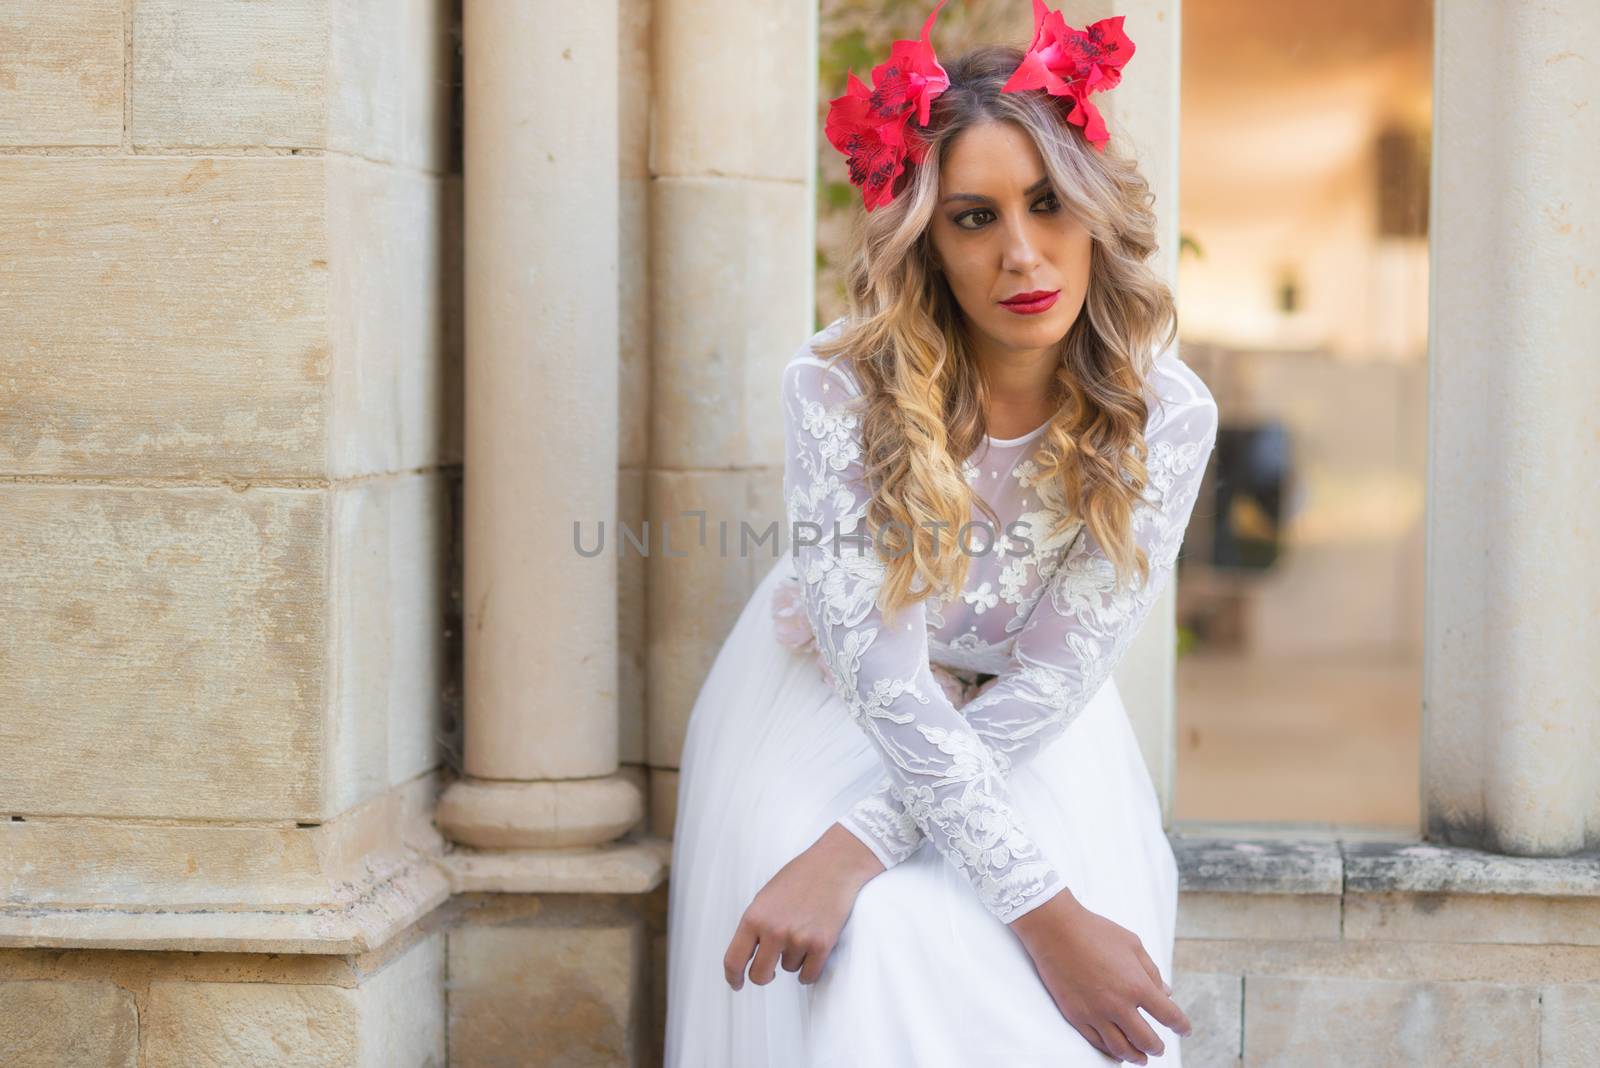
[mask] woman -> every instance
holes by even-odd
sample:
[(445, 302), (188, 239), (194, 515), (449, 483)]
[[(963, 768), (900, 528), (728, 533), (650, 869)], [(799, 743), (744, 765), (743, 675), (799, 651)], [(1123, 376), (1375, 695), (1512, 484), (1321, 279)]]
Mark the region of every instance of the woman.
[(1170, 577), (1218, 425), (1211, 393), (1175, 355), (1172, 295), (1144, 263), (1155, 248), (1149, 189), (1132, 164), (1111, 151), (1088, 94), (1114, 86), (1132, 49), (1115, 17), (1075, 31), (1037, 0), (1031, 48), (983, 47), (941, 67), (927, 39), (934, 18), (832, 106), (828, 137), (849, 159), (866, 207), (849, 269), (849, 313), (812, 337), (784, 367), (785, 495), (793, 549), (762, 580), (715, 660), (691, 714), (684, 747), (669, 902), (667, 1066), (875, 1066), (1176, 1064), (1188, 1020), (1169, 995), (1177, 874), (1150, 778), (1110, 673)]

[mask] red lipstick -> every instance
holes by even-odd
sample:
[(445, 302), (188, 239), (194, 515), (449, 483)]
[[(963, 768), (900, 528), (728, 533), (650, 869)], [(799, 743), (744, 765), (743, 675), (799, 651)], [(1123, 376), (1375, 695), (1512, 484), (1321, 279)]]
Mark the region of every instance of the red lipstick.
[(1059, 290), (1023, 292), (998, 303), (1017, 314), (1037, 314), (1046, 311), (1055, 303), (1059, 296)]

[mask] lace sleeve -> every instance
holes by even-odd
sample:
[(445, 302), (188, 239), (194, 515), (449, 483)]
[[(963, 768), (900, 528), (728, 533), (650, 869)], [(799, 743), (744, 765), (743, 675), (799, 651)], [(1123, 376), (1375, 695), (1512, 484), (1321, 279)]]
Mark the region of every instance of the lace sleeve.
[(865, 513), (871, 494), (864, 483), (859, 418), (853, 404), (853, 381), (805, 351), (788, 362), (783, 377), (786, 441), (784, 491), (793, 552), (807, 617), (835, 689), (879, 755), (899, 809), (971, 883), (986, 909), (1007, 924), (1065, 889), (1064, 881), (1027, 833), (1012, 804), (993, 753), (947, 698), (932, 675), (924, 611), (921, 602), (900, 609), (891, 627), (875, 605), (885, 570), (872, 544)]
[[(1155, 375), (1164, 403), (1153, 411), (1146, 431), (1148, 480), (1143, 499), (1132, 515), (1133, 533), (1150, 563), (1149, 579), (1141, 585), (1116, 586), (1114, 565), (1086, 528), (1078, 535), (1018, 634), (1007, 670), (960, 711), (1005, 773), (1031, 759), (1068, 727), (1103, 685), (1123, 655), (1170, 578), (1218, 428), (1218, 408), (1202, 380), (1174, 356), (1163, 355)], [(839, 821), (866, 844), (887, 867), (908, 858), (923, 841), (923, 831), (905, 810), (886, 776)]]

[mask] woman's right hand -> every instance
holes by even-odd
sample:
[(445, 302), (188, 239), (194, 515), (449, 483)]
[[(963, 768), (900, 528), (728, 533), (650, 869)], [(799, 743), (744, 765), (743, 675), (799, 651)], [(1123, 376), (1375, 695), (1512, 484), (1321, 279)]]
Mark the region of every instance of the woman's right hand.
[(1160, 1056), (1165, 1045), (1139, 1011), (1142, 1006), (1156, 1020), (1186, 1038), (1192, 1031), (1192, 1024), (1170, 996), (1171, 990), (1135, 933), (1087, 909), (1066, 889), (1009, 924), (1026, 947), (1041, 978), (1063, 1016), (1092, 1045), (1116, 1059), (1142, 1065), (1147, 1063), (1147, 1054)]

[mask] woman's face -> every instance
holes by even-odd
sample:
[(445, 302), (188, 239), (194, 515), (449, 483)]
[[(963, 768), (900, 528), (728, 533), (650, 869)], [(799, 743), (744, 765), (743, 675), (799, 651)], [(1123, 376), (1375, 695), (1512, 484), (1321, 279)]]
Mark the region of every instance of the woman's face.
[[(1041, 155), (1031, 138), (1013, 123), (1001, 121), (975, 125), (959, 134), (942, 155), (939, 198), (929, 233), (936, 256), (980, 350), (1036, 350), (1051, 348), (1064, 337), (1082, 309), (1089, 281), (1092, 238), (1087, 230), (1053, 194)], [(1042, 292), (1056, 296), (1020, 306), (1013, 298)]]

